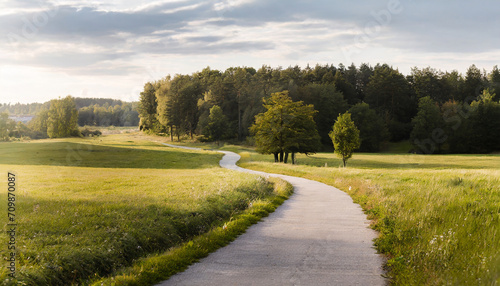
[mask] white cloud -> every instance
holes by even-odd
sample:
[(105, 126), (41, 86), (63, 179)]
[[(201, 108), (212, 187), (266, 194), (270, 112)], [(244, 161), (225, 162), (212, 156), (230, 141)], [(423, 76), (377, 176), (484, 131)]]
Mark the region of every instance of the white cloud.
[[(497, 30), (500, 21), (496, 14), (500, 3), (490, 0), (481, 2), (459, 1), (363, 0), (355, 2), (323, 0), (315, 1), (300, 0), (280, 1), (252, 0), (203, 0), (145, 1), (121, 0), (103, 1), (85, 0), (10, 0), (0, 3), (0, 49), (0, 66), (3, 72), (0, 88), (13, 99), (29, 77), (16, 76), (21, 69), (41, 84), (48, 84), (48, 88), (38, 87), (38, 93), (45, 98), (63, 95), (84, 89), (93, 94), (102, 94), (108, 97), (134, 97), (130, 91), (142, 87), (145, 81), (158, 79), (168, 74), (195, 72), (208, 65), (222, 69), (232, 66), (252, 66), (257, 68), (264, 64), (279, 66), (334, 63), (357, 64), (364, 62), (372, 64), (387, 62), (404, 72), (415, 66), (431, 66), (442, 70), (457, 69), (463, 72), (471, 64), (493, 66), (499, 57), (500, 40)], [(31, 91), (21, 91), (31, 98)]]

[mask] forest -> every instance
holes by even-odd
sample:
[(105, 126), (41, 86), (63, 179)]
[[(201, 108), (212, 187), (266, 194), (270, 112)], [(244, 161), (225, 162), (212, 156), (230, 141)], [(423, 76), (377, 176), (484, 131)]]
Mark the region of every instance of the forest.
[[(78, 125), (81, 126), (137, 126), (139, 121), (136, 102), (129, 103), (114, 99), (104, 98), (80, 98), (73, 98), (78, 112)], [(7, 113), (8, 115), (21, 116), (34, 116), (45, 110), (49, 110), (51, 102), (50, 101), (43, 103), (35, 103), (23, 104), (19, 103), (13, 104), (0, 104), (0, 113)]]
[[(99, 98), (76, 98), (70, 97), (66, 103), (63, 99), (56, 99), (43, 103), (17, 104), (0, 104), (0, 141), (7, 141), (11, 138), (22, 138), (39, 139), (49, 137), (79, 136), (78, 126), (100, 126), (104, 127), (111, 126), (138, 126), (139, 120), (137, 109), (138, 102), (124, 102), (120, 100)], [(52, 117), (50, 112), (58, 108), (64, 110), (74, 110), (74, 115), (68, 115), (73, 112), (66, 112), (69, 118), (61, 118), (62, 123), (74, 121), (66, 128), (68, 132), (50, 131), (50, 122), (57, 122), (55, 114), (63, 114), (64, 112), (53, 112)], [(9, 116), (29, 116), (34, 118), (26, 124), (13, 120)]]
[(367, 152), (379, 152), (385, 142), (397, 142), (409, 139), (415, 153), (488, 153), (500, 150), (500, 72), (496, 66), (488, 72), (471, 65), (463, 76), (459, 71), (443, 72), (429, 67), (421, 69), (414, 67), (409, 75), (404, 75), (397, 69), (385, 64), (378, 64), (373, 67), (368, 64), (361, 64), (358, 68), (353, 64), (348, 67), (341, 65), (320, 65), (303, 67), (273, 68), (265, 65), (257, 70), (250, 67), (231, 67), (224, 71), (214, 70), (209, 67), (189, 75), (178, 74), (145, 84), (138, 107), (140, 129), (148, 132), (170, 134), (171, 138), (186, 135), (208, 140), (210, 127), (210, 110), (215, 106), (219, 106), (228, 123), (222, 139), (254, 142), (250, 129), (257, 115), (264, 112), (263, 100), (275, 93), (286, 91), (292, 100), (313, 106), (316, 111), (314, 118), (324, 148), (333, 145), (329, 135), (338, 115), (348, 111), (360, 132), (361, 144), (359, 150)]

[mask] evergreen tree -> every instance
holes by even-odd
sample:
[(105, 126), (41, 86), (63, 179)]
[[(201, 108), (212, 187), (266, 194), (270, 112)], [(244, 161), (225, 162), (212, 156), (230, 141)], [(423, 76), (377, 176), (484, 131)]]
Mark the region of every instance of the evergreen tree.
[(471, 103), (471, 109), (472, 109), (469, 120), (470, 122), (470, 132), (468, 145), (471, 153), (487, 153), (500, 150), (500, 103), (494, 101), (495, 95), (489, 89), (485, 89), (479, 98), (479, 99)]
[(441, 147), (448, 137), (444, 132), (444, 121), (439, 107), (435, 101), (428, 96), (419, 99), (419, 108), (416, 117), (412, 119), (413, 129), (410, 138), (411, 143), (416, 149), (425, 154), (431, 154), (436, 151), (441, 152)]
[(227, 132), (227, 117), (223, 114), (222, 110), (218, 105), (214, 105), (210, 110), (210, 114), (207, 121), (207, 125), (204, 131), (205, 135), (211, 141), (215, 141), (219, 146), (219, 142)]
[(355, 105), (349, 109), (352, 119), (356, 126), (359, 126), (360, 136), (360, 151), (371, 152), (376, 152), (380, 151), (381, 143), (389, 139), (389, 133), (384, 121), (373, 109), (370, 109), (369, 105), (365, 103), (360, 103)]

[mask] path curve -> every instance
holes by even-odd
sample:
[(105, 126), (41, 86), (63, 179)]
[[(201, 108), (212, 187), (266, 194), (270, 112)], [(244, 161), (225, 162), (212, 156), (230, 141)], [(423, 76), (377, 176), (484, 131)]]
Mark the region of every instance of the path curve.
[[(226, 151), (218, 151), (226, 154), (220, 162), (220, 166), (228, 169), (266, 176), (279, 177), (291, 183), (294, 188), (294, 194), (274, 212), (257, 224), (253, 225), (233, 242), (211, 254), (182, 272), (159, 284), (163, 286), (176, 285), (314, 285), (385, 285), (386, 281), (382, 276), (383, 258), (373, 248), (372, 240), (377, 237), (376, 232), (369, 228), (369, 222), (359, 205), (355, 204), (347, 194), (333, 187), (319, 182), (291, 176), (272, 174), (244, 169), (235, 164), (241, 158), (238, 154)], [(170, 147), (179, 148), (179, 146), (162, 143)], [(197, 148), (181, 147), (185, 149), (201, 150)]]

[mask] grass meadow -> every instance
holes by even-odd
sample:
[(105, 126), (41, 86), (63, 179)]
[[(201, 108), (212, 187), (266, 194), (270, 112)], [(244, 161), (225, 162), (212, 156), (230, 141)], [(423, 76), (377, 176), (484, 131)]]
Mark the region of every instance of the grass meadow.
[[(219, 168), (218, 163), (222, 155), (216, 152), (176, 150), (154, 142), (162, 138), (132, 133), (98, 137), (0, 143), (0, 168), (5, 176), (10, 172), (16, 173), (16, 221), (19, 227), (16, 235), (17, 257), (17, 281), (9, 281), (7, 267), (0, 267), (0, 280), (5, 285), (13, 284), (32, 285), (84, 285), (111, 275), (127, 275), (124, 284), (149, 285), (169, 277), (158, 275), (152, 280), (134, 271), (137, 263), (149, 263), (147, 257), (151, 257), (157, 266), (162, 263), (167, 269), (155, 268), (170, 275), (188, 266), (184, 260), (190, 258), (190, 262), (207, 255), (207, 250), (212, 251), (235, 237), (235, 232), (228, 238), (220, 231), (227, 230), (228, 221), (240, 216), (250, 209), (252, 224), (273, 209), (265, 200), (275, 195), (275, 184), (252, 175), (239, 173)], [(161, 255), (173, 250), (186, 254), (186, 249), (174, 250), (179, 246), (202, 234), (210, 233), (214, 230), (219, 231), (212, 242), (205, 246), (205, 250), (177, 259), (174, 265)], [(7, 183), (0, 191), (0, 208), (3, 230), (0, 235), (2, 262), (8, 258), (7, 241)]]
[(356, 202), (360, 204), (372, 220), (373, 227), (381, 233), (375, 243), (378, 250), (387, 256), (387, 274), (393, 285), (500, 285), (500, 155), (441, 155), (379, 154), (356, 154), (349, 160), (347, 168), (341, 168), (342, 161), (331, 153), (320, 153), (312, 156), (298, 155), (298, 165), (287, 165), (274, 163), (272, 155), (260, 155), (247, 149), (240, 152), (241, 157), (240, 166), (251, 169), (303, 177), (323, 182), (336, 187), (350, 194)]

